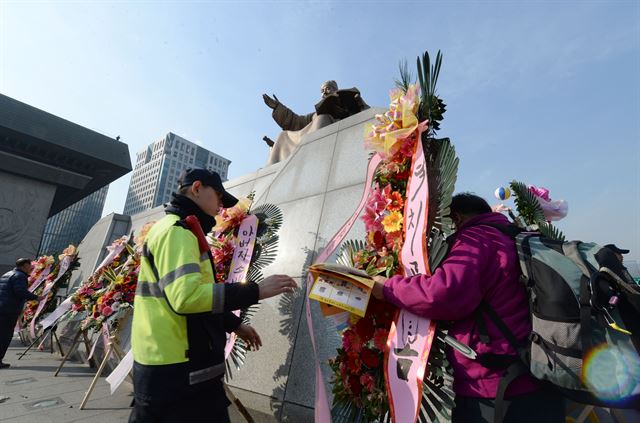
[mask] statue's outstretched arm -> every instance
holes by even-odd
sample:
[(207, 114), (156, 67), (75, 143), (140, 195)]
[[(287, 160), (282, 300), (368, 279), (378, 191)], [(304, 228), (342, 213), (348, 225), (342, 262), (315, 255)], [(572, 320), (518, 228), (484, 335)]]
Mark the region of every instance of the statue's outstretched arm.
[(314, 112), (307, 115), (298, 115), (278, 101), (278, 105), (273, 109), (272, 116), (276, 123), (284, 130), (298, 131), (308, 125), (311, 122)]

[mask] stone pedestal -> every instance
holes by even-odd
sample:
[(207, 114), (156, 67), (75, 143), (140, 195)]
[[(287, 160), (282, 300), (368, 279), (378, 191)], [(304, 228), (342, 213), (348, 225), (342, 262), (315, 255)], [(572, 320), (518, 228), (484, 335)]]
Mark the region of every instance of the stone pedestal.
[[(312, 422), (315, 384), (314, 359), (305, 316), (306, 276), (307, 267), (354, 211), (363, 193), (369, 154), (363, 144), (365, 123), (372, 121), (375, 114), (385, 112), (380, 109), (370, 109), (321, 129), (305, 137), (297, 150), (285, 161), (230, 181), (224, 185), (234, 196), (241, 197), (255, 191), (255, 205), (270, 203), (279, 206), (284, 216), (276, 261), (263, 271), (264, 275), (283, 273), (295, 277), (301, 289), (293, 295), (264, 300), (260, 310), (252, 320), (252, 324), (262, 336), (264, 346), (260, 351), (248, 354), (245, 366), (235, 372), (230, 384), (247, 407), (258, 412), (263, 421)], [(311, 301), (312, 315), (322, 368), (326, 381), (329, 375), (327, 360), (335, 355), (340, 339), (335, 330), (322, 318), (317, 302)], [(363, 239), (365, 233), (363, 224), (359, 219), (345, 239)]]

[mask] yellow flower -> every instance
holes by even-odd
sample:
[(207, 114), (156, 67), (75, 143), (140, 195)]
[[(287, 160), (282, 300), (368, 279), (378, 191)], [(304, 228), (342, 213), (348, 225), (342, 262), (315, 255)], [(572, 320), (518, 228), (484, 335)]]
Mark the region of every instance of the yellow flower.
[(403, 218), (402, 214), (398, 211), (394, 211), (389, 214), (383, 219), (382, 223), (384, 230), (388, 233), (392, 233), (401, 230)]
[(76, 255), (77, 253), (77, 249), (74, 245), (70, 244), (69, 245), (69, 246), (63, 250), (62, 254), (59, 255), (58, 258), (61, 262), (63, 260), (65, 256), (69, 256)]
[(419, 88), (415, 85), (411, 85), (405, 94), (402, 90), (393, 90), (390, 94), (391, 102), (388, 111), (383, 114), (376, 115), (376, 123), (366, 126), (365, 131), (365, 147), (373, 150), (381, 154), (384, 158), (392, 156), (399, 150), (404, 142), (407, 142), (407, 138), (418, 128), (418, 120), (416, 114), (420, 101)]
[(230, 208), (224, 209), (219, 213), (215, 217), (216, 224), (211, 231), (220, 233), (226, 231), (231, 227), (239, 226), (242, 221), (245, 217), (252, 203), (252, 200), (248, 198), (241, 198), (236, 205)]

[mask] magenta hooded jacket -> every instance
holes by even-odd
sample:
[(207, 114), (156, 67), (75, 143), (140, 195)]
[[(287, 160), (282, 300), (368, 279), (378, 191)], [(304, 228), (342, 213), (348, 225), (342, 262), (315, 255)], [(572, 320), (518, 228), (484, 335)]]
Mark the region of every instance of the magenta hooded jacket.
[[(474, 349), (477, 353), (512, 354), (516, 353), (499, 330), (487, 316), (483, 317), (490, 340), (487, 345), (480, 342), (475, 315), (476, 310), (483, 299), (492, 307), (520, 342), (532, 332), (524, 284), (519, 280), (519, 265), (514, 240), (499, 230), (481, 223), (509, 224), (508, 218), (498, 213), (486, 213), (472, 218), (459, 227), (448, 255), (431, 276), (417, 275), (412, 277), (396, 276), (386, 280), (383, 291), (386, 300), (417, 315), (436, 320), (454, 321), (448, 334)], [(448, 357), (454, 370), (454, 390), (457, 395), (486, 398), (495, 398), (503, 370), (489, 369), (449, 348)], [(539, 386), (532, 377), (527, 375), (514, 380), (506, 391), (506, 397), (528, 393), (536, 390)]]

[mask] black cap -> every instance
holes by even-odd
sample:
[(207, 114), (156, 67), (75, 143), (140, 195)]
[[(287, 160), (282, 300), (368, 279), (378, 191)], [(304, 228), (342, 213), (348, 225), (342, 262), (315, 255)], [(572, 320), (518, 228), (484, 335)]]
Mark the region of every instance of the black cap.
[(607, 248), (619, 254), (626, 254), (630, 252), (630, 250), (626, 249), (622, 249), (618, 248), (615, 244), (608, 244), (603, 247), (606, 248)]
[(179, 188), (191, 185), (196, 181), (200, 181), (203, 185), (212, 187), (217, 192), (222, 195), (222, 204), (224, 208), (228, 208), (234, 206), (238, 201), (235, 197), (228, 193), (224, 188), (220, 175), (217, 173), (206, 169), (196, 168), (186, 168), (181, 174), (178, 180)]

